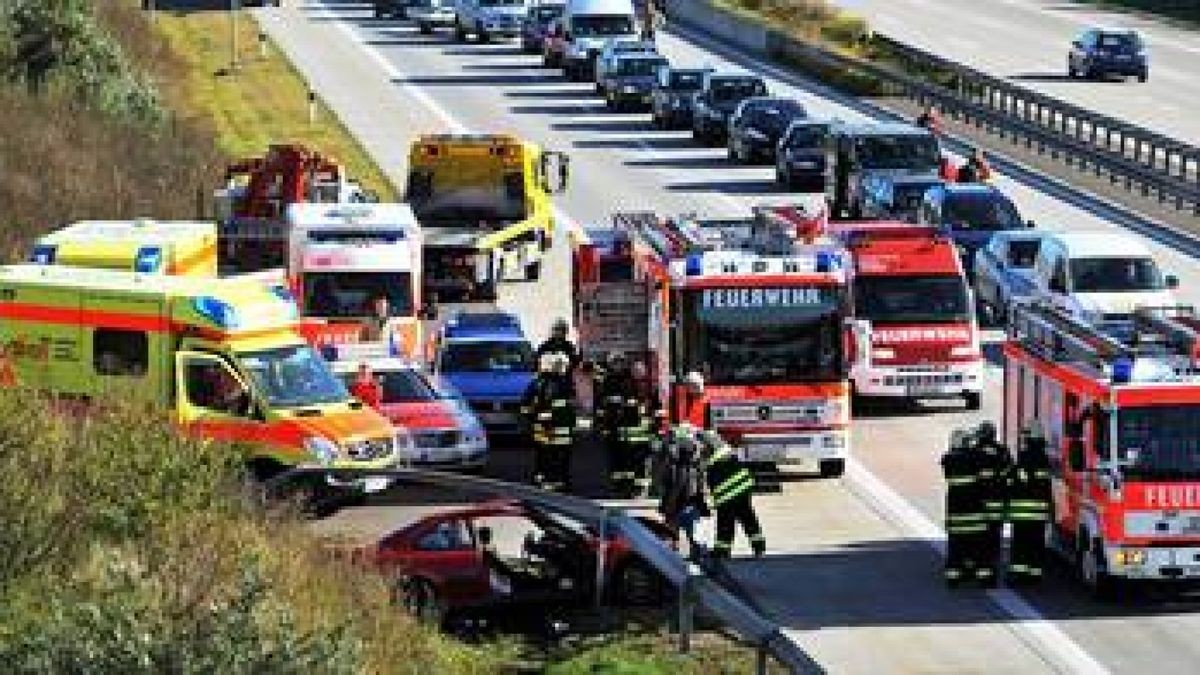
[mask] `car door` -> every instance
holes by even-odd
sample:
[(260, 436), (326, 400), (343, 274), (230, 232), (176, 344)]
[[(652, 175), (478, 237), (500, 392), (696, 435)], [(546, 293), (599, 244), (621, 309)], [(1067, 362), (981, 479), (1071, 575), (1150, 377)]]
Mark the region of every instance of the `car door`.
[[(452, 518), (446, 520), (431, 522), (411, 539), (411, 547), (407, 550), (394, 554), (396, 571), (407, 576), (424, 578), (432, 582), (443, 601), (452, 606), (477, 603), (486, 600), (490, 593), (490, 586), (482, 555), (475, 542), (472, 529), (466, 519)], [(387, 561), (389, 553), (383, 554)]]

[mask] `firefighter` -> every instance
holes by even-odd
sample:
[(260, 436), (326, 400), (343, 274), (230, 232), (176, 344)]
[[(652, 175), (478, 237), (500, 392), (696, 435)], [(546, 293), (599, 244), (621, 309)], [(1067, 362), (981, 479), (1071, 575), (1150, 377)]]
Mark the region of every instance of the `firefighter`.
[(715, 431), (705, 430), (699, 434), (705, 458), (705, 479), (712, 502), (716, 510), (716, 538), (712, 548), (713, 558), (728, 558), (732, 550), (736, 525), (740, 523), (751, 544), (755, 557), (762, 557), (765, 553), (765, 540), (752, 501), (754, 479), (750, 469), (741, 462), (728, 444)]
[(570, 461), (574, 440), (577, 417), (574, 388), (569, 372), (569, 360), (564, 354), (551, 353), (542, 357), (539, 362), (540, 372), (526, 392), (522, 407), (527, 413), (532, 434), (535, 455), (533, 481), (536, 486), (551, 491), (568, 491), (570, 487)]
[(569, 360), (569, 370), (572, 374), (580, 361), (580, 356), (577, 347), (569, 340), (569, 325), (565, 319), (557, 318), (552, 325), (550, 337), (539, 345), (534, 356), (539, 359), (549, 354), (560, 353), (566, 356)]
[(1006, 517), (1011, 526), (1010, 554), (1007, 575), (1008, 582), (1015, 585), (1039, 582), (1042, 578), (1051, 495), (1050, 464), (1045, 441), (1039, 425), (1034, 420), (1023, 430), (1016, 461), (1006, 473)]
[(998, 442), (995, 425), (989, 421), (983, 421), (975, 430), (973, 447), (978, 461), (978, 484), (982, 496), (984, 519), (987, 526), (980, 548), (980, 566), (978, 570), (978, 580), (987, 585), (995, 584), (995, 571), (999, 568), (1005, 504), (1005, 481), (1011, 458), (1007, 449)]
[(654, 460), (656, 438), (661, 434), (666, 415), (648, 372), (646, 365), (643, 361), (638, 360), (633, 363), (631, 370), (632, 400), (636, 401), (636, 424), (630, 431), (629, 446), (633, 475), (633, 487), (636, 496), (644, 497), (649, 495), (652, 481), (652, 464)]
[(947, 545), (944, 575), (947, 585), (956, 586), (966, 581), (977, 579), (982, 568), (979, 557), (981, 543), (986, 534), (987, 527), (979, 483), (979, 456), (973, 450), (970, 435), (966, 430), (958, 429), (952, 432), (948, 450), (941, 459), (941, 463), (946, 482), (946, 500), (945, 513)]
[(698, 520), (711, 516), (704, 494), (704, 471), (694, 428), (685, 423), (654, 439), (658, 446), (656, 480), (660, 495), (659, 510), (668, 526), (677, 531), (682, 530), (688, 542), (690, 551), (698, 551), (698, 546), (695, 536), (695, 528)]
[(599, 376), (595, 396), (596, 424), (604, 445), (609, 474), (609, 482), (615, 493), (624, 494), (631, 492), (634, 476), (632, 458), (626, 447), (624, 425), (626, 401), (634, 395), (631, 380), (632, 375), (624, 355), (616, 351), (608, 356), (603, 371)]

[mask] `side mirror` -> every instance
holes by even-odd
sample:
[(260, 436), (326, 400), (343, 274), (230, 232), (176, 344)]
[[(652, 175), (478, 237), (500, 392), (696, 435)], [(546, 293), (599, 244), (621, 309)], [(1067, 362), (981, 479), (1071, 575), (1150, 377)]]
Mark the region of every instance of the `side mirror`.
[(1081, 438), (1070, 439), (1068, 446), (1068, 463), (1072, 472), (1078, 473), (1086, 470), (1085, 444)]
[(1175, 289), (1179, 287), (1179, 280), (1177, 276), (1173, 275), (1166, 275), (1165, 280), (1165, 284), (1168, 289)]

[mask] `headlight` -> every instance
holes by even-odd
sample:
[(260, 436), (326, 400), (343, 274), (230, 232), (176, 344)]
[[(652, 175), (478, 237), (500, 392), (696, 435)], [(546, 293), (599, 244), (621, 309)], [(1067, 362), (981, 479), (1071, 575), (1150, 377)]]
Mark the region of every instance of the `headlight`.
[(880, 347), (872, 348), (871, 354), (873, 359), (881, 359), (886, 360), (896, 358), (895, 350), (892, 348)]
[(1123, 549), (1115, 552), (1114, 559), (1117, 565), (1126, 566), (1141, 566), (1146, 564), (1147, 560), (1147, 554), (1145, 550), (1139, 549)]
[(325, 466), (331, 465), (337, 457), (339, 452), (338, 446), (330, 440), (323, 437), (315, 436), (304, 439), (303, 443), (306, 450), (321, 464)]

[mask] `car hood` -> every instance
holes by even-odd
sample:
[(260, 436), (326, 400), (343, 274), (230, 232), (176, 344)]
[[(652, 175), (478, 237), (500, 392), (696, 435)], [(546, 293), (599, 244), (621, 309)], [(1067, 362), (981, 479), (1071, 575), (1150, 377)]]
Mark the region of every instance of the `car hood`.
[(395, 426), (411, 430), (440, 429), (449, 429), (458, 428), (461, 424), (461, 413), (456, 405), (451, 401), (428, 401), (420, 402), (385, 404), (381, 406), (381, 411)]
[(480, 399), (520, 399), (535, 376), (533, 372), (458, 373), (445, 373), (441, 373), (467, 400)]
[(1076, 303), (1083, 312), (1093, 314), (1132, 314), (1135, 309), (1140, 306), (1150, 306), (1159, 307), (1177, 305), (1177, 300), (1171, 291), (1161, 291), (1097, 292), (1077, 292), (1073, 294)]

